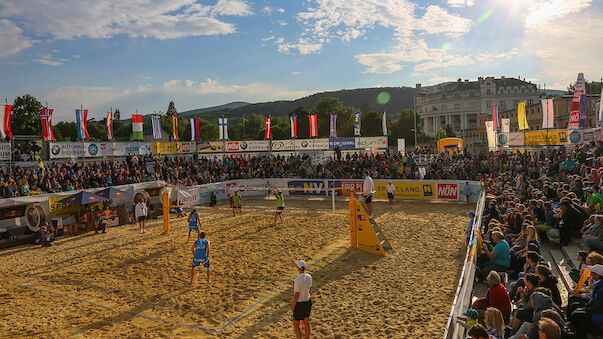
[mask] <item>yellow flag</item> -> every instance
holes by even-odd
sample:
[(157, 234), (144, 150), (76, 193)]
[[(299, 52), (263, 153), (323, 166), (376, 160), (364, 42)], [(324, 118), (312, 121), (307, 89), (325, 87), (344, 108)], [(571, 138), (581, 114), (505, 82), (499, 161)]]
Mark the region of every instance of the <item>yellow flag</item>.
[(529, 128), (526, 115), (525, 106), (525, 101), (518, 103), (517, 113), (518, 119), (518, 124), (519, 130), (524, 130)]

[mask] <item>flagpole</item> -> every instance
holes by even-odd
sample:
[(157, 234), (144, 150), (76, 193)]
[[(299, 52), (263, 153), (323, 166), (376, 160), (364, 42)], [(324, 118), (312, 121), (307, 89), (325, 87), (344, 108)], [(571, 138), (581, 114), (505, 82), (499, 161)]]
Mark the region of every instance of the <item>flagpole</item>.
[[(223, 151), (223, 163), (222, 161), (223, 165), (225, 161), (225, 151), (226, 153), (225, 143), (226, 141), (224, 137), (224, 133), (222, 131), (221, 135), (222, 133)], [(221, 122), (225, 121), (224, 120), (224, 115), (222, 115), (222, 119)], [(219, 122), (219, 128), (222, 128), (222, 126), (220, 126), (220, 120)], [(219, 137), (220, 135), (220, 129), (219, 131)]]
[[(78, 128), (80, 130), (81, 138), (80, 138), (84, 151), (82, 158), (83, 164), (85, 167), (85, 145), (84, 143), (85, 135), (84, 131), (80, 129), (80, 127), (79, 125)], [(80, 122), (81, 126), (84, 126), (84, 121), (81, 120), (83, 117), (84, 119), (83, 112), (83, 105), (81, 104), (80, 106), (80, 110), (79, 115), (80, 113)]]
[[(9, 138), (9, 169), (12, 169), (12, 138)], [(5, 105), (8, 105), (8, 101), (6, 97), (5, 100)], [(11, 109), (11, 113), (12, 115), (12, 111)]]

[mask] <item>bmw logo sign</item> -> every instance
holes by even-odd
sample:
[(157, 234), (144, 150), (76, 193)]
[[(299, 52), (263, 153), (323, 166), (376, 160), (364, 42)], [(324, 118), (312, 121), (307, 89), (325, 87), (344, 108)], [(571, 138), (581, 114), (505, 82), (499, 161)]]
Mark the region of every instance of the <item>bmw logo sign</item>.
[(307, 141), (303, 141), (301, 144), (301, 146), (305, 148), (306, 147), (308, 147), (308, 142)]
[(570, 134), (569, 139), (570, 137), (570, 141), (572, 144), (576, 144), (580, 142), (581, 140), (581, 136), (579, 131), (572, 131)]
[(90, 155), (94, 156), (98, 154), (98, 146), (95, 144), (90, 144), (88, 148), (88, 151)]
[(499, 134), (498, 137), (498, 141), (499, 145), (506, 145), (508, 141), (508, 137), (507, 134)]
[(51, 149), (52, 154), (57, 155), (60, 153), (60, 147), (56, 145), (53, 145)]
[(240, 148), (242, 149), (246, 149), (248, 147), (247, 143), (243, 141), (243, 142), (240, 143)]

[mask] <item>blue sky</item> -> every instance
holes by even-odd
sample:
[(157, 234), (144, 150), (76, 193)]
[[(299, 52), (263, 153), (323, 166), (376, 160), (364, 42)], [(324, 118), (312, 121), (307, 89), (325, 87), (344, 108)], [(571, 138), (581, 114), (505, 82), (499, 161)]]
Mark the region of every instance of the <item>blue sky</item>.
[(363, 87), (428, 85), (459, 78), (470, 79), (489, 75), (525, 78), (548, 88), (563, 89), (576, 78), (578, 72), (584, 72), (587, 80), (599, 80), (603, 75), (603, 34), (603, 2), (590, 0), (450, 0), (428, 1), (406, 0), (312, 0), (308, 1), (262, 0), (120, 0), (0, 0), (0, 96), (11, 100), (28, 92), (55, 109), (56, 120), (73, 121), (75, 107), (89, 108), (91, 117), (102, 118), (110, 107), (118, 107), (125, 118), (136, 111), (146, 114), (166, 110), (170, 100), (174, 100), (179, 111), (222, 104), (237, 100), (253, 102), (296, 98), (320, 91)]

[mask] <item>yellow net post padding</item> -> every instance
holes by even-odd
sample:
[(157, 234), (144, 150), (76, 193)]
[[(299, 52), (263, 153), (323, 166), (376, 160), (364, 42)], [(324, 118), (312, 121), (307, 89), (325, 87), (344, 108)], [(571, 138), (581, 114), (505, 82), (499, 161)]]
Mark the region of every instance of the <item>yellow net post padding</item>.
[(163, 194), (163, 232), (165, 233), (169, 233), (170, 228), (169, 221), (169, 207), (170, 209), (169, 202), (169, 195), (167, 191), (166, 190)]

